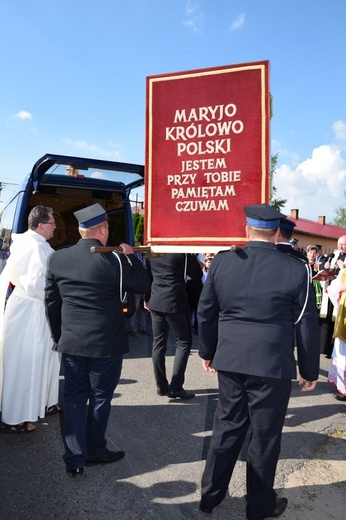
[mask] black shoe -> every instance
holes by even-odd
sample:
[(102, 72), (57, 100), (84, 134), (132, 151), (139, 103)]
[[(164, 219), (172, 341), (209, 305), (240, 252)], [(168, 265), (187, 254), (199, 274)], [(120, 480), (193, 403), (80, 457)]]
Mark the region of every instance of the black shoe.
[(171, 398), (190, 399), (196, 396), (195, 395), (195, 394), (191, 392), (188, 392), (183, 389), (177, 390), (169, 389), (168, 392), (168, 397)]
[(267, 518), (275, 518), (281, 516), (284, 512), (286, 508), (288, 503), (288, 499), (280, 497), (276, 499), (276, 506), (274, 510), (271, 514), (261, 517), (247, 516), (248, 520), (264, 520)]
[(162, 396), (166, 396), (168, 393), (168, 387), (163, 388), (157, 387), (157, 395)]
[(286, 508), (288, 503), (288, 499), (283, 497), (280, 497), (276, 499), (276, 506), (272, 514), (267, 517), (271, 518), (273, 517), (275, 518), (281, 516), (284, 512)]
[(86, 474), (84, 474), (84, 469), (83, 467), (79, 468), (72, 468), (66, 467), (66, 472), (69, 474), (70, 478), (79, 478), (86, 477)]
[(204, 513), (209, 515), (212, 514), (213, 508), (209, 508), (203, 505), (201, 501), (199, 504), (199, 510)]
[(91, 458), (86, 460), (87, 464), (88, 464), (111, 463), (120, 460), (125, 457), (125, 452), (123, 451), (118, 451), (114, 452), (107, 449), (100, 457), (96, 458)]
[(339, 401), (346, 401), (346, 395), (340, 394), (334, 394), (334, 398)]

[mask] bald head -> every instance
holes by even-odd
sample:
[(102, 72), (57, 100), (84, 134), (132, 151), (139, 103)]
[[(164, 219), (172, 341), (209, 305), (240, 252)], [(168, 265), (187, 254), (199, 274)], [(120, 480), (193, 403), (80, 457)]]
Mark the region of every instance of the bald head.
[(346, 253), (346, 235), (342, 236), (338, 239), (337, 246), (338, 250), (343, 253)]

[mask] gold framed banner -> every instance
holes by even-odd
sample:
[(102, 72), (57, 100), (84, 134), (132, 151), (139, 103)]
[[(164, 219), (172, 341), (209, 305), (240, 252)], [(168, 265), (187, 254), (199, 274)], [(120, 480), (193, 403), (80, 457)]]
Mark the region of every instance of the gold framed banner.
[(269, 202), (270, 172), (269, 129), (270, 119), (269, 62), (264, 61), (146, 77), (146, 150), (145, 173), (145, 242), (154, 250), (184, 250), (203, 251), (208, 246), (223, 247), (232, 244), (245, 244), (245, 216), (243, 210), (244, 205)]

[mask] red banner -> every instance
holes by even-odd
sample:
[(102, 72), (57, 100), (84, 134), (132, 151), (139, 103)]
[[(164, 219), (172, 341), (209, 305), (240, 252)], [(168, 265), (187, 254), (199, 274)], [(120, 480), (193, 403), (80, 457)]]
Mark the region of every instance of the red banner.
[(270, 100), (269, 89), (269, 61), (258, 62), (147, 77), (146, 123), (145, 210), (145, 242), (155, 250), (171, 249), (171, 246), (193, 246), (193, 251), (202, 251), (208, 246), (223, 246), (246, 243), (244, 205), (269, 202), (270, 155), (269, 144)]

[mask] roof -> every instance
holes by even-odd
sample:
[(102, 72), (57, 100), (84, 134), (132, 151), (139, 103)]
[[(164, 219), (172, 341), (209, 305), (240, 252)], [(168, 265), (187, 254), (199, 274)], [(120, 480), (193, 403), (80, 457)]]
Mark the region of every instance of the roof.
[(294, 233), (301, 233), (307, 235), (316, 236), (326, 238), (334, 238), (337, 240), (341, 236), (346, 235), (346, 228), (345, 228), (330, 224), (324, 224), (310, 220), (299, 217), (297, 219), (290, 216), (286, 218), (290, 220), (296, 224), (296, 228), (294, 229)]

